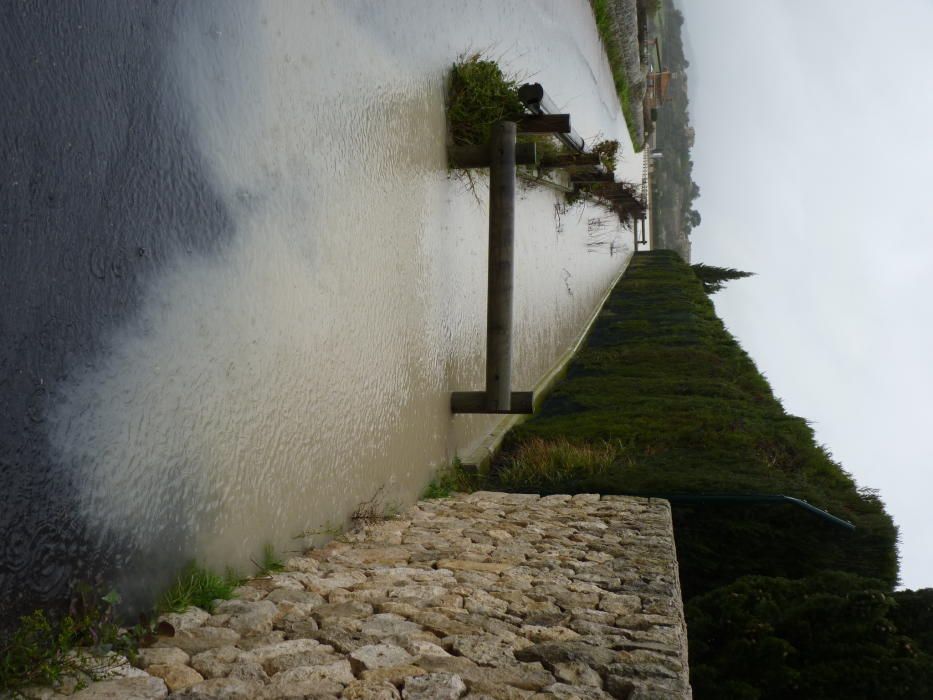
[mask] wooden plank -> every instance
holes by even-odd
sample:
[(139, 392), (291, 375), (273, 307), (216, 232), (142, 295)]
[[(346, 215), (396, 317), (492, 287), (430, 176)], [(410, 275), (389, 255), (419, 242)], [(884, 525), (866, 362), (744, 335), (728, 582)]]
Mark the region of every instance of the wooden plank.
[[(447, 148), (448, 161), (453, 168), (486, 168), (490, 166), (489, 146), (484, 145), (470, 145), (466, 146), (451, 146)], [(537, 163), (537, 157), (536, 144), (532, 143), (516, 144), (515, 153), (515, 164), (520, 165), (533, 165)]]
[(566, 167), (594, 165), (600, 165), (600, 160), (598, 154), (588, 153), (582, 154), (569, 154), (546, 157), (542, 157), (539, 164), (542, 167), (555, 167), (559, 168)]
[(518, 123), (518, 129), (519, 133), (554, 133), (567, 134), (572, 132), (569, 114), (539, 114), (535, 115), (528, 115), (522, 118)]
[(516, 184), (515, 146), (517, 129), (515, 122), (497, 122), (492, 128), (490, 150), (489, 250), (488, 265), (486, 382), (486, 410), (509, 412), (511, 392), (512, 310), (514, 234), (514, 204)]
[(611, 173), (581, 173), (570, 176), (573, 183), (614, 183), (614, 175)]
[(511, 392), (508, 409), (499, 409), (491, 410), (487, 408), (486, 399), (487, 395), (486, 391), (465, 391), (463, 392), (452, 392), (451, 397), (451, 411), (455, 413), (486, 414), (501, 414), (505, 415), (518, 414), (533, 414), (534, 396), (533, 392)]

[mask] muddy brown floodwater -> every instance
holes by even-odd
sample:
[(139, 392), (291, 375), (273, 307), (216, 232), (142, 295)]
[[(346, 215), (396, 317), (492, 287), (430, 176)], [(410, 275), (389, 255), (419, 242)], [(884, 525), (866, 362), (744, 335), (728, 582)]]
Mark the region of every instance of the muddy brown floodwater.
[[(167, 3), (140, 20), (141, 7), (121, 5), (118, 23), (105, 3), (86, 3), (116, 23), (106, 38), (77, 5), (62, 9), (72, 23), (49, 51), (48, 72), (71, 70), (54, 47), (125, 40), (126, 52), (105, 52), (118, 82), (150, 72), (133, 100), (103, 85), (89, 105), (110, 104), (87, 128), (117, 123), (114, 147), (83, 156), (92, 164), (108, 157), (109, 176), (61, 203), (59, 229), (90, 248), (68, 256), (91, 273), (75, 276), (53, 316), (56, 331), (31, 376), (43, 389), (27, 432), (42, 449), (6, 462), (26, 474), (13, 482), (14, 521), (44, 528), (44, 540), (23, 546), (43, 553), (43, 565), (63, 582), (80, 570), (74, 559), (120, 569), (120, 586), (132, 593), (160, 586), (186, 559), (247, 570), (266, 543), (282, 551), (301, 547), (297, 534), (344, 523), (354, 507), (380, 489), (383, 502), (414, 502), (436, 467), (469, 450), (497, 423), (493, 417), (450, 415), (451, 391), (480, 389), (484, 378), (487, 200), (481, 185), (475, 196), (445, 168), (444, 74), (460, 53), (483, 50), (512, 72), (542, 83), (584, 138), (617, 138), (622, 144), (620, 173), (639, 182), (642, 162), (633, 152), (587, 0), (464, 2), (294, 2)], [(598, 209), (576, 207), (559, 213), (560, 197), (553, 189), (520, 187), (516, 209), (514, 390), (529, 390), (573, 343), (631, 254), (632, 237)], [(125, 202), (108, 208), (117, 224), (75, 214), (122, 187)], [(191, 162), (187, 170), (152, 172), (162, 147), (175, 154), (165, 162)], [(19, 268), (37, 244), (19, 237), (7, 266)], [(30, 573), (7, 567), (4, 588), (17, 590)], [(23, 324), (27, 339), (36, 318), (6, 316), (6, 330)], [(128, 287), (118, 308), (108, 296), (83, 291)], [(73, 134), (68, 143), (99, 145), (106, 136)], [(106, 257), (116, 244), (128, 251), (124, 264)], [(27, 351), (4, 359), (13, 372)], [(40, 154), (54, 165), (66, 150)], [(105, 69), (91, 61), (81, 75)], [(93, 243), (107, 231), (106, 247)], [(81, 548), (68, 544), (80, 532)]]

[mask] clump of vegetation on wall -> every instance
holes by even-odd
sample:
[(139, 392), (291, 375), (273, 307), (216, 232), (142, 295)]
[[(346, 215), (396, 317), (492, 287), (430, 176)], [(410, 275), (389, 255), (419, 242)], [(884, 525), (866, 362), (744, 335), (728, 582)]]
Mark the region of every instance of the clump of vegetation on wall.
[(610, 174), (616, 171), (618, 151), (621, 146), (617, 140), (602, 140), (595, 143), (591, 148), (591, 152), (599, 156), (600, 162)]
[(480, 145), (489, 142), (492, 125), (501, 120), (517, 121), (524, 113), (524, 107), (518, 96), (518, 79), (505, 74), (496, 61), (484, 57), (478, 52), (460, 59), (452, 66), (449, 77), (447, 97), (447, 113), (449, 132), (453, 143), (457, 145)]

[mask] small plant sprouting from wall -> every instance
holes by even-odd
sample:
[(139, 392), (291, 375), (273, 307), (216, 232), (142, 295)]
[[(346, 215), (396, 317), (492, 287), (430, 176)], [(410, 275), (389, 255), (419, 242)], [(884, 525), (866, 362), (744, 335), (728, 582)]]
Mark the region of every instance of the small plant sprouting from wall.
[(617, 140), (602, 140), (595, 143), (591, 148), (591, 152), (599, 156), (601, 164), (605, 167), (608, 172), (614, 173), (617, 166), (617, 162), (618, 152), (620, 145)]

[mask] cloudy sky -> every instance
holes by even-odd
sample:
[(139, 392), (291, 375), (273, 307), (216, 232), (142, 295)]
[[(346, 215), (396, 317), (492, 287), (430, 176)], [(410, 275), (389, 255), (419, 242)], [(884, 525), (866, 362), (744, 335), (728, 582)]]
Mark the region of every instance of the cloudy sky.
[(757, 272), (757, 277), (738, 281), (714, 297), (719, 314), (766, 374), (788, 410), (812, 421), (818, 437), (862, 486), (877, 488), (901, 529), (902, 581), (908, 588), (933, 587), (933, 408), (933, 324), (928, 303), (933, 299), (933, 48), (929, 43), (933, 11), (931, 0), (895, 0), (881, 4), (864, 0), (678, 0), (684, 14), (692, 122), (696, 130), (694, 178), (702, 190), (696, 205), (704, 221), (692, 234), (693, 260)]

